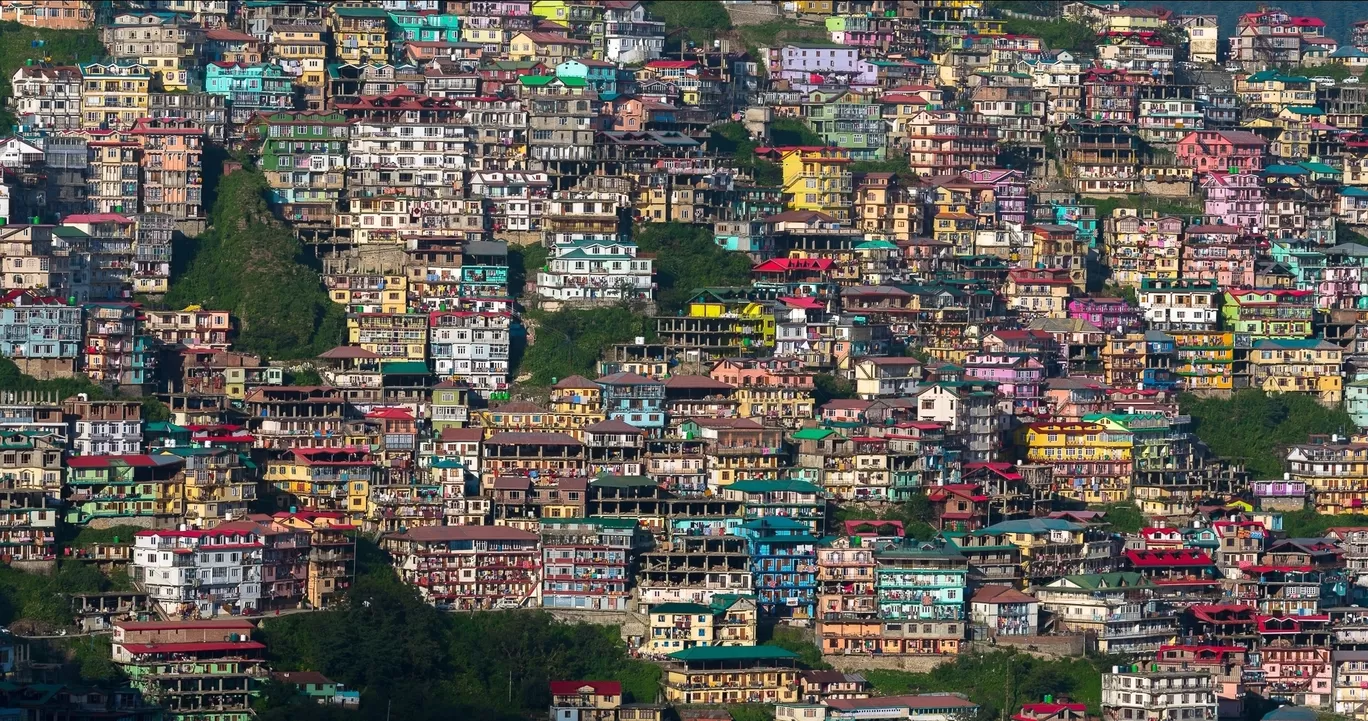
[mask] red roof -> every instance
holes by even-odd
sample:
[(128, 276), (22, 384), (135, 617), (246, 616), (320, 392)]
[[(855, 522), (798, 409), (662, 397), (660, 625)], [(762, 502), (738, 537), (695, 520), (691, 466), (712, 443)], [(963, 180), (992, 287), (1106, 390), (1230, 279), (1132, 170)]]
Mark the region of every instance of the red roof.
[(66, 216), (62, 222), (63, 224), (82, 223), (99, 223), (112, 222), (122, 224), (134, 224), (134, 220), (121, 214), (111, 213), (92, 213), (90, 214), (74, 214)]
[(159, 463), (151, 455), (143, 454), (137, 455), (113, 455), (91, 456), (76, 456), (67, 460), (67, 465), (72, 468), (101, 468), (119, 465), (138, 467), (157, 467), (165, 464)]
[(613, 696), (621, 696), (621, 683), (614, 681), (551, 681), (549, 685), (552, 696), (571, 695), (578, 695), (581, 688), (591, 688), (594, 695)]
[(792, 258), (786, 257), (769, 259), (753, 267), (752, 272), (780, 272), (792, 270), (806, 270), (827, 271), (832, 267), (834, 260), (830, 258)]
[(1206, 552), (1194, 549), (1170, 550), (1129, 550), (1125, 552), (1125, 556), (1133, 566), (1141, 568), (1169, 567), (1178, 566), (1188, 567), (1213, 566), (1213, 561)]
[(697, 61), (681, 60), (653, 60), (647, 63), (645, 67), (655, 69), (686, 69), (694, 67), (698, 65)]
[(825, 305), (819, 300), (812, 297), (780, 297), (779, 300), (788, 306), (803, 309), (823, 309)]

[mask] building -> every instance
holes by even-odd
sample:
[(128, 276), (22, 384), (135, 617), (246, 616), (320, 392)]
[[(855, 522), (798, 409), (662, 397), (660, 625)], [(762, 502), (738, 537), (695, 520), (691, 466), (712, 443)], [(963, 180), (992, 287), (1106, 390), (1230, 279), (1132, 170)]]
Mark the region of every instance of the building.
[(1102, 708), (1104, 721), (1165, 721), (1175, 719), (1190, 719), (1196, 721), (1212, 721), (1217, 718), (1216, 676), (1205, 670), (1175, 671), (1121, 671), (1115, 666), (1112, 673), (1104, 673), (1102, 677)]
[(505, 526), (428, 526), (385, 536), (381, 544), (393, 557), (396, 570), (404, 582), (417, 587), (422, 597), (440, 608), (459, 610), (502, 609), (534, 606), (541, 591), (542, 556), (537, 534)]

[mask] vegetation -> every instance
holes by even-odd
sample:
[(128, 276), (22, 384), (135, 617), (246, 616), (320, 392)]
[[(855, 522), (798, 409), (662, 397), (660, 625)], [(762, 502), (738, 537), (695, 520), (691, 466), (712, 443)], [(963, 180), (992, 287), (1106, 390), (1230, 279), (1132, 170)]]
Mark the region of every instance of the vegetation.
[(1133, 502), (1124, 501), (1105, 505), (1092, 507), (1092, 510), (1106, 512), (1105, 520), (1110, 526), (1112, 531), (1119, 533), (1134, 534), (1147, 525), (1144, 517), (1140, 510)]
[(641, 224), (636, 227), (635, 240), (641, 253), (654, 254), (657, 285), (656, 302), (660, 314), (674, 314), (684, 309), (696, 289), (707, 287), (750, 286), (752, 262), (746, 254), (727, 251), (717, 245), (710, 226), (670, 222)]
[(648, 317), (627, 305), (606, 308), (562, 310), (554, 313), (530, 312), (526, 314), (538, 342), (530, 344), (521, 360), (520, 372), (530, 374), (529, 384), (546, 386), (571, 375), (596, 376), (596, 363), (607, 347), (619, 343), (631, 343), (635, 337), (651, 337), (654, 329)]
[[(60, 535), (58, 540), (66, 547), (79, 548), (88, 547), (98, 543), (130, 543), (136, 531), (144, 530), (137, 526), (127, 525), (119, 525), (106, 528), (81, 527), (69, 538), (62, 538)], [(62, 524), (59, 529), (71, 529), (70, 525)]]
[(821, 373), (814, 376), (814, 404), (819, 408), (832, 400), (839, 399), (850, 399), (856, 396), (855, 386), (851, 381), (843, 377), (827, 373)]
[(171, 308), (194, 304), (230, 310), (241, 324), (235, 348), (277, 359), (311, 358), (344, 340), (344, 310), (327, 297), (317, 271), (302, 262), (303, 251), (299, 240), (272, 214), (263, 197), (266, 184), (260, 171), (243, 169), (222, 179), (211, 216), (210, 230), (200, 237), (187, 273), (174, 282), (166, 299)]
[[(548, 681), (570, 679), (610, 679), (622, 682), (626, 701), (655, 702), (661, 669), (653, 664), (630, 659), (615, 627), (557, 623), (545, 612), (518, 611), (445, 614), (424, 603), (413, 589), (402, 584), (386, 566), (378, 565), (360, 573), (343, 606), (337, 610), (267, 619), (261, 629), (273, 668), (281, 670), (316, 670), (362, 693), (361, 712), (347, 717), (360, 721), (390, 717), (422, 721), (453, 718), (518, 719), (544, 714), (550, 703)], [(262, 697), (262, 718), (306, 720), (344, 718), (323, 707), (292, 704), (288, 695), (277, 690)]]
[(91, 593), (125, 589), (129, 586), (125, 575), (115, 579), (102, 574), (92, 565), (66, 561), (59, 565), (57, 572), (51, 575), (32, 574), (7, 566), (0, 566), (0, 626), (16, 626), (43, 629), (69, 626), (72, 621), (70, 593)]
[(1042, 700), (1046, 695), (1086, 704), (1089, 714), (1100, 713), (1101, 672), (1111, 664), (1105, 659), (1044, 660), (1024, 653), (1005, 650), (961, 655), (927, 673), (914, 673), (892, 670), (867, 670), (861, 672), (880, 695), (939, 692), (960, 692), (981, 706), (980, 719), (996, 719), (1015, 712), (1023, 703)]
[(918, 494), (905, 503), (885, 506), (880, 510), (859, 506), (838, 506), (835, 518), (837, 522), (870, 520), (897, 521), (902, 522), (906, 536), (916, 540), (928, 540), (934, 538), (939, 532), (930, 524), (934, 519), (933, 509), (927, 496)]
[(1290, 538), (1313, 538), (1323, 536), (1328, 529), (1338, 527), (1368, 527), (1368, 515), (1358, 514), (1324, 515), (1308, 508), (1294, 512), (1284, 512), (1282, 516), (1284, 533)]
[(540, 244), (522, 246), (510, 245), (508, 250), (509, 272), (508, 282), (510, 293), (513, 297), (522, 297), (526, 282), (530, 279), (535, 279), (537, 273), (543, 270), (547, 263), (550, 253), (550, 249)]
[(1187, 393), (1179, 397), (1182, 412), (1192, 416), (1196, 435), (1218, 455), (1243, 462), (1256, 479), (1279, 478), (1283, 472), (1286, 449), (1291, 444), (1304, 443), (1309, 435), (1346, 433), (1355, 427), (1352, 420), (1343, 409), (1326, 408), (1307, 395), (1292, 393), (1270, 395), (1256, 388), (1237, 391), (1230, 399), (1202, 398)]
[(690, 2), (679, 2), (675, 0), (656, 0), (648, 4), (648, 10), (659, 19), (665, 22), (667, 34), (671, 35), (680, 34), (701, 45), (711, 42), (719, 33), (731, 29), (732, 25), (729, 16), (721, 3), (716, 0), (694, 0)]
[(777, 147), (798, 146), (822, 146), (827, 144), (806, 122), (797, 118), (776, 118), (769, 123), (769, 128), (772, 144)]
[(286, 385), (300, 386), (319, 386), (324, 384), (320, 373), (313, 366), (302, 366), (293, 370), (289, 370), (285, 372), (285, 381)]
[(730, 122), (713, 126), (710, 130), (710, 136), (707, 142), (708, 149), (723, 153), (730, 153), (734, 155), (738, 169), (747, 171), (758, 186), (777, 186), (782, 184), (782, 168), (776, 163), (756, 157), (755, 150), (759, 145), (750, 136), (744, 125), (738, 122)]
[(1111, 215), (1116, 208), (1130, 208), (1142, 211), (1153, 211), (1163, 215), (1172, 215), (1186, 218), (1195, 215), (1200, 215), (1204, 210), (1200, 199), (1195, 197), (1169, 197), (1143, 194), (1138, 196), (1130, 196), (1094, 199), (1087, 202), (1096, 208), (1096, 214), (1099, 224)]
[(759, 47), (774, 47), (779, 44), (787, 42), (820, 43), (830, 41), (830, 35), (823, 27), (794, 25), (791, 21), (772, 21), (774, 22), (740, 26), (737, 30), (742, 44), (752, 57), (756, 57)]
[(37, 63), (46, 60), (54, 64), (71, 64), (81, 61), (90, 61), (104, 55), (104, 49), (99, 40), (98, 30), (94, 28), (83, 30), (55, 30), (31, 28), (15, 22), (0, 23), (0, 132), (8, 132), (16, 125), (16, 119), (8, 107), (8, 100), (13, 94), (11, 79), (14, 73), (29, 60)]
[(804, 629), (784, 626), (775, 626), (772, 630), (772, 636), (762, 645), (780, 647), (798, 654), (800, 664), (809, 669), (828, 669), (832, 667), (823, 661), (821, 650), (811, 639)]
[(1017, 18), (1007, 18), (1006, 33), (1039, 37), (1047, 48), (1058, 50), (1066, 50), (1072, 53), (1084, 53), (1091, 55), (1096, 54), (1097, 32), (1085, 24), (1061, 19), (1048, 21)]
[(39, 380), (23, 373), (13, 361), (7, 358), (0, 358), (0, 391), (31, 392), (54, 394), (63, 399), (84, 393), (92, 399), (104, 399), (111, 396), (105, 389), (93, 383), (85, 375), (77, 375), (73, 377), (48, 380)]

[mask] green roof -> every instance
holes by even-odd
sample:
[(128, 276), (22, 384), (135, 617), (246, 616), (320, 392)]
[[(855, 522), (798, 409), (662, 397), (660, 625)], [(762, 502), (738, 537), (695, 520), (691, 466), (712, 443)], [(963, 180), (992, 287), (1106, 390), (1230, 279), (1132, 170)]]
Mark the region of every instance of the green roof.
[(362, 17), (383, 18), (388, 19), (389, 15), (388, 11), (381, 8), (363, 7), (334, 7), (333, 12), (340, 16), (349, 17)]
[(547, 75), (532, 75), (523, 75), (518, 78), (519, 83), (525, 86), (545, 86), (556, 80), (557, 76)]
[(682, 602), (676, 602), (656, 605), (651, 607), (649, 614), (685, 614), (712, 615), (715, 609), (702, 604)]
[(1032, 534), (1058, 530), (1066, 530), (1070, 531), (1083, 529), (1082, 525), (1062, 519), (1032, 518), (1006, 521), (973, 531), (973, 535), (994, 535), (1002, 533), (1028, 533)]
[(688, 662), (699, 661), (747, 660), (764, 660), (797, 659), (799, 654), (776, 646), (699, 646), (669, 654), (668, 657), (675, 660)]
[(382, 375), (426, 375), (430, 373), (425, 361), (393, 361), (381, 363), (381, 371)]
[(786, 517), (778, 516), (766, 516), (761, 518), (753, 519), (742, 524), (742, 528), (753, 529), (796, 530), (807, 530), (809, 526), (806, 524)]
[(1077, 586), (1082, 590), (1089, 591), (1103, 590), (1112, 588), (1145, 587), (1142, 574), (1135, 572), (1112, 572), (1112, 573), (1067, 575), (1063, 578)]
[(814, 484), (802, 480), (788, 479), (765, 480), (761, 479), (747, 479), (734, 482), (724, 488), (747, 493), (759, 493), (777, 491), (787, 491), (803, 493), (820, 493), (821, 488)]
[(791, 437), (796, 440), (822, 440), (836, 433), (834, 430), (818, 428), (805, 428), (793, 433)]

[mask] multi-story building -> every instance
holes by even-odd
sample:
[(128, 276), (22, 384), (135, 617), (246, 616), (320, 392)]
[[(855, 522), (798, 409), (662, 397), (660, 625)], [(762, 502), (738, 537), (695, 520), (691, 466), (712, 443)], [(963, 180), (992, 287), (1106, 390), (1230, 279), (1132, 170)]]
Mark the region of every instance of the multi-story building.
[(541, 307), (551, 311), (567, 307), (581, 307), (631, 302), (651, 302), (654, 296), (653, 259), (638, 256), (636, 243), (628, 241), (579, 240), (558, 242), (554, 245), (547, 269), (537, 274), (536, 285)]
[(1120, 671), (1115, 667), (1112, 672), (1102, 674), (1102, 702), (1103, 718), (1107, 721), (1174, 721), (1180, 719), (1195, 721), (1212, 721), (1217, 718), (1216, 676), (1206, 669), (1178, 671)]
[(540, 531), (542, 554), (542, 576), (541, 605), (550, 608), (586, 608), (600, 610), (627, 610), (635, 566), (635, 554), (649, 542), (636, 519), (582, 518), (577, 519), (542, 519)]
[(258, 609), (262, 599), (262, 565), (263, 537), (256, 533), (255, 523), (225, 523), (211, 530), (146, 530), (135, 533), (129, 576), (146, 587), (151, 602), (169, 616), (188, 616), (212, 618), (220, 613), (244, 613)]
[(136, 120), (146, 116), (152, 75), (147, 65), (134, 61), (88, 62), (79, 66), (82, 78), (81, 97), (81, 127), (89, 129), (120, 130), (131, 127)]
[(270, 200), (281, 216), (297, 230), (316, 237), (331, 234), (346, 180), (346, 158), (349, 130), (345, 115), (335, 111), (314, 110), (299, 112), (278, 112), (259, 115), (250, 137), (260, 139), (261, 168), (269, 188)]
[(245, 126), (251, 123), (257, 113), (275, 113), (293, 108), (294, 100), (293, 78), (277, 65), (264, 63), (250, 64), (239, 62), (220, 61), (210, 63), (206, 66), (204, 88), (207, 93), (224, 97), (228, 106), (232, 140), (241, 139)]
[[(967, 613), (969, 560), (952, 543), (909, 543), (903, 546), (875, 552), (876, 595), (879, 617), (884, 623), (883, 652), (903, 654), (958, 654), (967, 634)], [(893, 633), (889, 622), (903, 622), (903, 633)]]
[(464, 610), (517, 608), (534, 605), (541, 591), (541, 553), (536, 533), (505, 526), (428, 526), (385, 536), (381, 543), (393, 557), (396, 570), (404, 581), (417, 587), (423, 598), (441, 608)]
[(82, 73), (76, 66), (57, 66), (39, 64), (23, 66), (17, 69), (11, 78), (13, 93), (13, 110), (21, 126), (51, 131), (81, 128), (82, 116)]
[[(121, 622), (114, 625), (112, 655), (114, 663), (128, 676), (130, 684), (162, 707), (167, 716), (185, 721), (216, 719), (220, 721), (249, 721), (254, 715), (251, 704), (259, 690), (258, 685), (266, 675), (265, 645), (250, 638), (256, 624), (246, 620), (189, 620)], [(167, 552), (166, 556), (184, 560), (189, 556)]]
[(200, 79), (197, 65), (204, 49), (204, 29), (191, 21), (189, 17), (180, 14), (131, 10), (115, 14), (111, 25), (101, 25), (102, 39), (112, 59), (118, 62), (135, 62), (145, 66), (156, 89), (170, 91), (185, 91)]
[(1343, 373), (1342, 368), (1344, 349), (1335, 343), (1313, 338), (1301, 340), (1284, 340), (1272, 339), (1255, 341), (1249, 353), (1249, 383), (1270, 393), (1295, 392), (1311, 394), (1321, 403), (1331, 406), (1337, 405), (1343, 400)]

